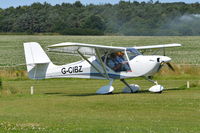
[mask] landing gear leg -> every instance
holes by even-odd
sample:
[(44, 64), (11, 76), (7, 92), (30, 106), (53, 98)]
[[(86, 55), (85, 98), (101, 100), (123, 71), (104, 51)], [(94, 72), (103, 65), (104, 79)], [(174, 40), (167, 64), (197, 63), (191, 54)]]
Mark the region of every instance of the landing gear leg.
[(133, 92), (133, 91), (131, 87), (124, 79), (120, 79), (120, 81), (122, 81), (130, 90), (132, 94)]
[(104, 86), (103, 86), (95, 93), (100, 94), (107, 94), (112, 93), (112, 92), (114, 89), (113, 85), (112, 87), (113, 79), (110, 79), (110, 81), (108, 85)]
[(140, 91), (140, 86), (136, 84), (128, 84), (124, 79), (120, 79), (126, 86), (127, 87), (123, 88), (122, 92), (125, 93), (133, 93), (138, 91), (139, 89)]
[(158, 82), (152, 79), (152, 77), (146, 77), (146, 81), (147, 80), (155, 84), (156, 85), (158, 85)]

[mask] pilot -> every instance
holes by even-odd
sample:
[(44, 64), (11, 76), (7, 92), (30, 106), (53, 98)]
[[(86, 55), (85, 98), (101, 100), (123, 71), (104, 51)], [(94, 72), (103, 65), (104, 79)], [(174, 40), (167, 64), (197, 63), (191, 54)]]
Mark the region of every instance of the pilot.
[(116, 52), (116, 55), (117, 61), (121, 63), (125, 61), (124, 57), (123, 59), (124, 53), (122, 52)]
[(122, 64), (121, 71), (130, 71), (130, 68), (127, 61), (125, 61), (124, 56), (123, 58), (124, 54), (123, 52), (116, 52), (116, 58), (117, 62), (121, 63)]
[(121, 63), (116, 59), (118, 58), (115, 53), (111, 53), (110, 55), (110, 59), (109, 57), (107, 65), (112, 69), (117, 72), (120, 72), (122, 67), (122, 63)]

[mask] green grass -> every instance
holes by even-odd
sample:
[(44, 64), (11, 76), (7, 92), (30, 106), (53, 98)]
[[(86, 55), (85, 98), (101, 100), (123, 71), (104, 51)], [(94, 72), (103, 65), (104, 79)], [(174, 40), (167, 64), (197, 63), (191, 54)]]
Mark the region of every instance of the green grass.
[[(65, 42), (78, 42), (83, 43), (98, 44), (116, 46), (129, 46), (152, 45), (160, 44), (175, 43), (179, 43), (183, 44), (183, 47), (177, 48), (172, 48), (167, 50), (167, 55), (173, 58), (173, 62), (181, 64), (199, 64), (200, 62), (200, 51), (199, 53), (200, 46), (199, 41), (200, 43), (200, 37), (198, 36), (190, 37), (192, 36), (186, 37), (176, 37), (172, 36), (164, 37), (148, 37), (143, 36), (139, 37), (129, 36), (130, 37), (124, 36), (53, 36), (45, 35), (47, 36), (37, 35), (0, 35), (0, 66), (15, 65), (20, 64), (24, 64), (25, 60), (24, 59), (23, 43), (26, 42), (30, 42), (32, 41), (40, 43), (45, 50), (46, 50), (46, 46), (58, 43)], [(64, 54), (48, 53), (48, 54), (54, 63), (55, 62), (59, 64), (63, 64), (68, 62), (72, 62), (81, 58), (75, 57), (67, 56)]]
[[(57, 80), (53, 80), (48, 80), (34, 81), (30, 80), (26, 81), (5, 81), (4, 86), (12, 85), (18, 91), (14, 94), (6, 93), (0, 97), (0, 132), (79, 132), (127, 132), (144, 133), (148, 132), (161, 133), (196, 133), (200, 131), (200, 104), (199, 106), (200, 98), (200, 91), (198, 87), (189, 89), (182, 87), (187, 82), (184, 80), (160, 80), (159, 83), (163, 84), (167, 89), (161, 94), (154, 94), (146, 91), (152, 84), (144, 80), (128, 80), (129, 83), (138, 83), (143, 89), (140, 93), (130, 94), (125, 94), (119, 93), (124, 86), (120, 81), (115, 81), (114, 84), (115, 89), (114, 94), (108, 95), (95, 95), (96, 90), (103, 85), (107, 84), (107, 81), (103, 80), (67, 80), (61, 79)], [(30, 93), (30, 86), (34, 86), (35, 90), (35, 94), (31, 96)]]

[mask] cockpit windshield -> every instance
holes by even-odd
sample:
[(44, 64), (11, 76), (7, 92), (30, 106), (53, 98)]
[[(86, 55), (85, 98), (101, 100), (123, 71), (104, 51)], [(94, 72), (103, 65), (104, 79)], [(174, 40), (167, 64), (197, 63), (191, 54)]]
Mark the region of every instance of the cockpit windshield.
[(126, 52), (128, 56), (129, 60), (131, 60), (137, 56), (142, 54), (141, 53), (135, 49), (133, 48), (128, 48), (126, 51)]

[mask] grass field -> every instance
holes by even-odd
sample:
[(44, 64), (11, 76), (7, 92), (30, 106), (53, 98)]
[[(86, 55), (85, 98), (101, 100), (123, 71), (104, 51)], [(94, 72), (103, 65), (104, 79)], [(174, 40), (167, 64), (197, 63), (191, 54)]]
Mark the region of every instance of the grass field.
[[(25, 132), (23, 131), (32, 132), (130, 132), (143, 133), (147, 132), (178, 133), (196, 133), (200, 131), (200, 91), (197, 86), (190, 89), (184, 89), (185, 80), (164, 80), (158, 81), (168, 89), (161, 94), (154, 94), (144, 91), (152, 85), (148, 82), (143, 80), (128, 80), (129, 83), (133, 82), (139, 84), (144, 90), (139, 93), (131, 94), (121, 94), (120, 92), (124, 85), (118, 81), (114, 82), (115, 92), (111, 95), (95, 95), (94, 93), (98, 87), (99, 87), (107, 83), (103, 80), (61, 80), (44, 80), (35, 82), (30, 80), (26, 81), (5, 81), (3, 85), (8, 87), (15, 88), (15, 94), (10, 94), (11, 92), (4, 90), (4, 95), (0, 97), (0, 131), (17, 132)], [(35, 88), (35, 95), (31, 96), (30, 95), (29, 89), (32, 84)]]
[[(3, 90), (0, 85), (0, 133), (8, 132), (9, 133), (27, 132), (33, 133), (38, 132), (45, 133), (84, 132), (115, 132), (119, 133), (123, 132), (138, 133), (200, 133), (200, 71), (199, 67), (193, 66), (182, 66), (176, 64), (200, 64), (200, 56), (199, 47), (200, 37), (134, 37), (112, 36), (102, 36), (98, 37), (94, 36), (48, 36), (0, 35), (0, 78), (2, 76)], [(119, 81), (115, 81), (113, 85), (115, 88), (114, 94), (108, 95), (96, 95), (95, 92), (99, 88), (109, 82), (105, 80), (67, 79), (52, 79), (35, 81), (27, 79), (24, 66), (5, 69), (4, 66), (11, 66), (20, 64), (24, 64), (24, 58), (22, 42), (35, 41), (40, 43), (44, 49), (48, 45), (63, 42), (76, 42), (122, 46), (148, 45), (170, 43), (181, 43), (184, 47), (170, 49), (167, 53), (173, 60), (177, 72), (171, 72), (166, 68), (161, 72), (155, 76), (159, 83), (163, 85), (166, 89), (162, 94), (156, 94), (148, 92), (147, 89), (153, 85), (149, 82), (142, 79), (132, 79), (126, 80), (130, 83), (140, 84), (142, 91), (132, 94), (122, 94), (121, 89), (125, 86)], [(62, 54), (48, 53), (54, 63), (62, 64), (80, 59), (78, 57), (73, 57)], [(30, 95), (30, 87), (34, 85), (34, 95)], [(186, 88), (186, 81), (190, 81), (190, 89)]]
[[(46, 50), (46, 46), (58, 43), (65, 42), (75, 42), (95, 44), (99, 44), (115, 46), (127, 46), (132, 47), (130, 46), (151, 45), (161, 44), (174, 43), (179, 43), (183, 45), (183, 47), (177, 48), (168, 49), (167, 51), (167, 55), (173, 58), (173, 62), (181, 64), (200, 64), (200, 51), (199, 53), (200, 45), (200, 38), (199, 36), (193, 37), (135, 37), (129, 36), (131, 37), (123, 36), (42, 36), (22, 35), (0, 35), (0, 66), (15, 65), (20, 64), (24, 64), (24, 58), (23, 43), (26, 42), (30, 42), (32, 41), (40, 43), (45, 50)], [(75, 57), (67, 56), (64, 54), (48, 53), (53, 62), (55, 62), (59, 64), (62, 64), (67, 62), (71, 62), (75, 60), (80, 59), (79, 57)]]
[[(198, 133), (200, 130), (200, 91), (198, 87), (193, 87), (190, 89), (186, 89), (183, 85), (187, 82), (183, 80), (164, 80), (158, 81), (168, 89), (161, 94), (155, 94), (144, 91), (152, 85), (144, 80), (128, 80), (129, 83), (136, 83), (142, 86), (144, 90), (139, 93), (131, 94), (124, 94), (120, 93), (121, 89), (125, 86), (117, 80), (114, 84), (115, 92), (111, 95), (95, 95), (96, 89), (107, 82), (103, 80), (67, 80), (61, 79), (59, 80), (44, 80), (35, 82), (30, 80), (26, 81), (8, 81), (4, 82), (4, 86), (11, 87), (16, 94), (10, 94), (9, 90), (2, 92), (4, 95), (0, 97), (0, 132), (70, 132), (120, 132), (151, 133)], [(35, 94), (31, 97), (29, 89), (32, 84), (35, 88)]]

